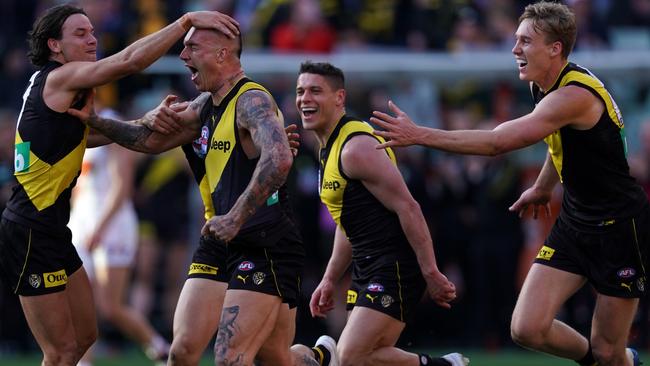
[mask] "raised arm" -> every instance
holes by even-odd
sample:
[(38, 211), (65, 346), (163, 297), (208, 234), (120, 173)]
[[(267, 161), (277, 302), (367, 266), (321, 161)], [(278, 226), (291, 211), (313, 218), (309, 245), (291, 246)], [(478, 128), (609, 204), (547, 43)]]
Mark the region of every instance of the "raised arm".
[(214, 11), (203, 11), (186, 13), (179, 19), (160, 30), (136, 41), (118, 53), (95, 62), (69, 62), (54, 71), (49, 75), (46, 90), (63, 90), (72, 91), (96, 87), (123, 77), (143, 70), (163, 55), (193, 26), (197, 28), (211, 28), (222, 32), (230, 37), (234, 37), (238, 32), (238, 23), (227, 15)]
[[(199, 114), (202, 107), (209, 99), (210, 93), (203, 93), (193, 101), (189, 105), (185, 110), (178, 112), (174, 111), (171, 105), (177, 98), (172, 95), (166, 97), (157, 108), (149, 112), (139, 120), (123, 121), (101, 117), (95, 114), (91, 100), (87, 102), (82, 110), (69, 109), (68, 113), (79, 118), (95, 130), (111, 140), (131, 150), (148, 153), (159, 153), (190, 142), (198, 136), (200, 128)], [(170, 134), (164, 134), (150, 129), (161, 120), (173, 120), (183, 127), (181, 131)]]
[(350, 178), (360, 180), (363, 184), (387, 209), (396, 213), (406, 237), (414, 251), (422, 273), (426, 281), (429, 295), (437, 304), (443, 307), (450, 307), (449, 302), (455, 298), (455, 287), (439, 270), (437, 266), (431, 237), (425, 220), (419, 205), (411, 195), (398, 169), (390, 160), (385, 151), (375, 149), (377, 140), (367, 135), (359, 135), (351, 138), (345, 145), (341, 154), (341, 162), (343, 170)]
[(292, 155), (282, 121), (278, 113), (276, 104), (268, 93), (258, 90), (250, 90), (241, 95), (237, 101), (236, 112), (236, 118), (239, 130), (246, 130), (250, 135), (254, 146), (259, 155), (259, 159), (250, 182), (227, 214), (223, 216), (215, 216), (206, 223), (202, 230), (203, 235), (211, 234), (221, 240), (230, 241), (238, 232), (240, 228), (268, 198), (273, 193), (279, 189), (285, 181), (290, 169), (293, 160)]

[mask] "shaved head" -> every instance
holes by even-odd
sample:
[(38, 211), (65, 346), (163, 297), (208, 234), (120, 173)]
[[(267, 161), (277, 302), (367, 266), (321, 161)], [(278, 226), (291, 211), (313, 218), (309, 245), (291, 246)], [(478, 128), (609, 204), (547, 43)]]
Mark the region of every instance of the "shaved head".
[(237, 35), (234, 39), (227, 36), (223, 33), (217, 30), (213, 29), (199, 28), (191, 27), (185, 37), (184, 42), (186, 43), (191, 40), (198, 42), (205, 42), (217, 48), (223, 48), (227, 49), (229, 53), (240, 59), (242, 50), (242, 41), (241, 34)]

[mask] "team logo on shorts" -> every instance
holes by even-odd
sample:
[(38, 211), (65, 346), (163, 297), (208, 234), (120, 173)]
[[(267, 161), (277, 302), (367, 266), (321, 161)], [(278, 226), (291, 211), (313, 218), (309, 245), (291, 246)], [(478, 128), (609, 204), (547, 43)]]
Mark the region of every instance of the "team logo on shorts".
[(244, 271), (249, 271), (255, 268), (255, 264), (249, 261), (244, 261), (243, 263), (242, 261), (238, 267), (239, 270)]
[(265, 278), (265, 273), (261, 272), (255, 272), (253, 275), (253, 283), (256, 285), (261, 285), (263, 282)]
[(382, 292), (384, 291), (384, 287), (381, 284), (377, 283), (370, 283), (367, 288), (369, 291), (376, 292)]
[(40, 287), (42, 281), (41, 276), (40, 276), (37, 274), (31, 274), (28, 279), (29, 283), (32, 287), (36, 288)]
[(641, 277), (637, 279), (636, 284), (637, 287), (640, 292), (644, 292), (645, 288), (645, 277)]
[(628, 278), (633, 277), (636, 273), (636, 272), (633, 268), (629, 268), (628, 266), (628, 268), (624, 268), (617, 271), (617, 276), (620, 278)]
[(356, 291), (350, 289), (350, 290), (347, 291), (347, 304), (355, 304), (357, 300), (358, 294)]
[(540, 249), (537, 256), (536, 259), (550, 260), (553, 255), (555, 251), (555, 249), (549, 247), (545, 245)]
[(389, 295), (383, 295), (381, 298), (381, 305), (385, 308), (389, 307), (394, 301), (394, 299)]

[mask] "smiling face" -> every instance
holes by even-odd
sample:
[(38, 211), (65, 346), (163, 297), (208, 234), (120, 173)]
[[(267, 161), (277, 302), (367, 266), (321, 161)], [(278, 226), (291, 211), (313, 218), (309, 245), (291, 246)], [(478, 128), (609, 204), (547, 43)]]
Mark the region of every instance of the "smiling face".
[(89, 19), (84, 14), (73, 14), (66, 19), (61, 29), (61, 39), (57, 40), (52, 38), (48, 39), (48, 45), (52, 53), (52, 58), (57, 61), (63, 63), (75, 61), (97, 61), (97, 40), (94, 35), (94, 29)]
[(345, 112), (344, 108), (345, 98), (345, 89), (339, 89), (335, 90), (325, 77), (319, 74), (307, 73), (303, 73), (298, 76), (296, 91), (296, 106), (301, 118), (304, 129), (313, 130), (320, 136), (326, 135), (337, 122)]
[(214, 31), (210, 30), (191, 28), (184, 40), (184, 47), (179, 57), (190, 71), (191, 75), (191, 79), (198, 91), (213, 91), (219, 84), (221, 71), (220, 66), (224, 61), (227, 53), (229, 52), (224, 41), (225, 37)]
[(524, 19), (520, 24), (515, 34), (516, 42), (512, 50), (519, 69), (519, 77), (521, 80), (534, 82), (544, 89), (551, 86), (557, 76), (556, 68), (565, 66), (566, 60), (562, 55), (562, 45), (560, 41), (548, 42), (545, 35), (536, 29), (531, 19)]

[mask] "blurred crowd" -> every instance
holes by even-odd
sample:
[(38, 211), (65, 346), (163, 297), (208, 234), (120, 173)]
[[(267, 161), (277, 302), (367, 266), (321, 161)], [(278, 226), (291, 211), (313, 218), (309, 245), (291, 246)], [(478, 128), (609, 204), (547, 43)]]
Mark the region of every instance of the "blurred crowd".
[[(453, 155), (418, 148), (398, 149), (398, 161), (409, 186), (429, 222), (440, 266), (456, 285), (460, 295), (452, 310), (437, 309), (432, 303), (423, 303), (401, 341), (417, 349), (455, 345), (493, 349), (510, 346), (509, 317), (525, 273), (553, 222), (552, 217), (540, 220), (522, 219), (506, 210), (533, 181), (544, 158), (545, 146), (534, 146), (519, 153), (491, 158)], [(134, 40), (157, 29), (190, 10), (206, 9), (226, 12), (239, 20), (244, 40), (244, 59), (247, 52), (330, 54), (395, 50), (403, 52), (468, 52), (489, 50), (509, 52), (513, 45), (518, 16), (529, 1), (511, 0), (79, 0), (96, 28), (101, 55), (110, 55)], [(183, 157), (173, 152), (156, 157), (142, 156), (138, 161), (135, 200), (142, 223), (140, 251), (131, 293), (132, 300), (164, 336), (170, 337), (173, 308), (200, 226), (201, 208)], [(347, 84), (349, 113), (367, 121), (373, 110), (386, 110), (388, 98), (394, 100), (418, 123), (449, 129), (493, 128), (500, 122), (526, 113), (534, 107), (525, 82), (465, 80), (442, 86), (434, 80), (407, 78), (391, 84), (353, 80)], [(3, 0), (0, 28), (0, 209), (9, 196), (13, 170), (13, 143), (15, 124), (22, 102), (22, 93), (33, 70), (26, 57), (26, 35), (38, 13), (62, 1), (42, 0)], [(576, 50), (650, 49), (650, 0), (568, 0), (576, 14), (579, 29)], [(330, 252), (334, 226), (318, 200), (317, 143), (309, 133), (302, 133), (302, 146), (289, 181), (309, 258), (303, 286), (303, 307), (319, 280)], [(637, 82), (633, 71), (619, 78), (603, 80), (623, 111), (630, 141), (630, 161), (633, 172), (650, 194), (650, 85)], [(136, 75), (99, 89), (98, 99), (128, 118), (139, 117), (170, 92), (187, 99), (197, 94), (187, 75)], [(0, 353), (34, 349), (15, 298), (3, 288), (0, 298)], [(326, 322), (311, 319), (305, 306), (300, 310), (297, 337), (311, 339), (326, 331), (336, 336), (342, 327), (343, 303)], [(295, 107), (295, 78), (284, 76), (264, 81), (280, 104), (287, 122), (300, 122)], [(587, 333), (592, 295), (588, 288), (574, 297), (562, 316)], [(643, 304), (634, 326), (632, 343), (644, 349), (650, 345), (647, 303)], [(558, 190), (553, 213), (557, 213), (561, 194)], [(180, 44), (169, 54), (178, 55)], [(346, 286), (341, 284), (341, 301)]]

